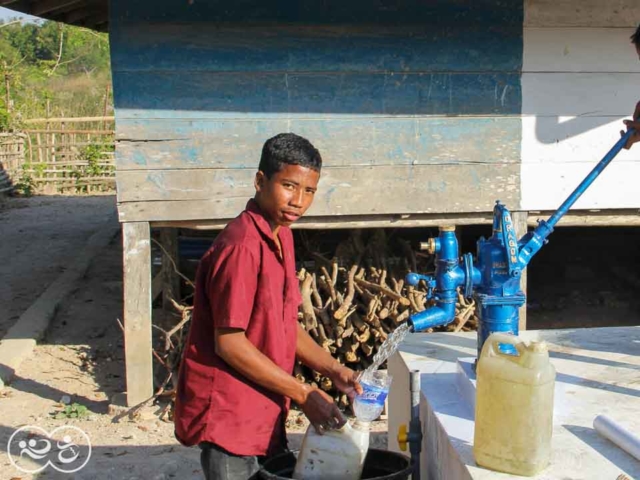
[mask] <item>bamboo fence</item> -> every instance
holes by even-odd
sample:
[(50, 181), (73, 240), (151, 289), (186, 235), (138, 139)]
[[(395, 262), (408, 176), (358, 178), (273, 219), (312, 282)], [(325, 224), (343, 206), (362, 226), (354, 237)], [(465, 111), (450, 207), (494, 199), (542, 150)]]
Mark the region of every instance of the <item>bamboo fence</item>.
[(0, 133), (0, 194), (5, 194), (13, 190), (13, 179), (23, 163), (24, 162), (25, 152), (24, 148), (26, 135), (22, 133)]
[[(6, 175), (14, 188), (45, 194), (61, 193), (68, 194), (82, 194), (114, 191), (115, 187), (114, 130), (114, 117), (77, 117), (75, 118), (53, 118), (31, 119), (24, 122), (26, 129), (20, 134), (14, 136), (17, 147), (12, 147), (19, 153), (8, 153), (17, 159), (14, 163), (6, 167)], [(0, 151), (1, 159), (8, 154)]]

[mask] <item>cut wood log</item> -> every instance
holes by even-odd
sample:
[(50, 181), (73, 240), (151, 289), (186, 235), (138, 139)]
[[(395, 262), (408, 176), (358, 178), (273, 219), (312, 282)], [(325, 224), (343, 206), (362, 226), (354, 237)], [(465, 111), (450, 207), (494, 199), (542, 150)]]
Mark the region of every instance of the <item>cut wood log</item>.
[(361, 318), (357, 313), (352, 313), (349, 318), (351, 319), (352, 324), (356, 329), (358, 332), (362, 332), (366, 329), (368, 329), (367, 325)]
[(349, 337), (354, 333), (355, 329), (350, 319), (347, 319), (345, 328), (340, 337), (345, 338)]
[(347, 363), (356, 363), (360, 361), (360, 357), (355, 353), (357, 352), (350, 351), (345, 353), (345, 358)]
[(467, 322), (475, 312), (475, 305), (474, 303), (468, 306), (461, 314), (455, 318), (456, 326), (453, 332), (457, 332), (461, 331)]
[(324, 307), (321, 296), (320, 295), (317, 286), (317, 284), (316, 273), (312, 274), (311, 289), (313, 302), (316, 308), (321, 309)]
[(424, 311), (424, 307), (417, 301), (415, 296), (414, 287), (410, 285), (407, 289), (407, 296), (409, 300), (412, 309), (417, 312)]
[(374, 350), (375, 344), (372, 338), (371, 338), (365, 342), (361, 343), (360, 347), (362, 351), (366, 357), (372, 357)]
[(355, 281), (361, 286), (369, 290), (381, 293), (397, 301), (401, 304), (406, 306), (410, 305), (410, 301), (406, 298), (400, 294), (386, 287), (383, 287), (377, 284), (367, 281), (363, 279), (356, 278)]
[(355, 285), (354, 280), (356, 272), (358, 268), (358, 265), (353, 265), (349, 271), (348, 276), (347, 287), (347, 291), (343, 302), (339, 308), (335, 311), (334, 316), (335, 319), (340, 320), (344, 318), (348, 312), (352, 304), (354, 298), (355, 292)]
[(335, 340), (327, 337), (323, 324), (319, 323), (317, 326), (317, 343), (325, 350), (329, 351), (329, 346), (335, 343)]
[(305, 378), (303, 366), (299, 363), (296, 363), (294, 367), (294, 375), (296, 379), (302, 382), (306, 382), (306, 378)]
[(394, 321), (396, 325), (398, 325), (402, 323), (408, 319), (412, 311), (408, 308), (396, 315), (391, 314), (390, 318)]
[(317, 328), (318, 326), (311, 298), (311, 287), (313, 280), (313, 276), (307, 273), (300, 287), (300, 290), (302, 298), (302, 303), (303, 325), (306, 331), (312, 333), (316, 336), (318, 335)]
[(385, 269), (384, 268), (381, 272), (379, 280), (379, 284), (381, 287), (388, 288), (386, 282), (387, 274), (387, 270)]
[(322, 283), (328, 291), (330, 295), (332, 302), (333, 300), (334, 305), (338, 303), (337, 295), (332, 281), (332, 277), (324, 266), (321, 269), (322, 275), (321, 277)]
[(324, 377), (323, 377), (320, 382), (320, 387), (323, 391), (327, 392), (331, 392), (333, 388), (333, 383), (330, 378)]
[(338, 275), (339, 270), (337, 258), (334, 257), (332, 260), (332, 269), (331, 280), (334, 287), (337, 285)]
[(359, 333), (354, 333), (357, 337), (357, 341), (361, 344), (362, 344), (368, 341), (368, 340), (371, 336), (371, 332), (369, 327), (365, 325), (365, 329), (363, 330)]

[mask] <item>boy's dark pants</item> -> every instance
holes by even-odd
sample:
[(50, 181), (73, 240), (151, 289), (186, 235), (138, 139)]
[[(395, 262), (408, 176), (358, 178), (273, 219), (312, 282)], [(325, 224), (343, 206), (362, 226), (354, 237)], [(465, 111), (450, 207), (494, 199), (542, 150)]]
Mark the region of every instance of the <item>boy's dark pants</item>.
[(219, 447), (214, 444), (207, 442), (199, 443), (201, 450), (201, 463), (206, 480), (240, 480), (257, 479), (263, 457), (249, 456), (240, 456), (234, 455)]

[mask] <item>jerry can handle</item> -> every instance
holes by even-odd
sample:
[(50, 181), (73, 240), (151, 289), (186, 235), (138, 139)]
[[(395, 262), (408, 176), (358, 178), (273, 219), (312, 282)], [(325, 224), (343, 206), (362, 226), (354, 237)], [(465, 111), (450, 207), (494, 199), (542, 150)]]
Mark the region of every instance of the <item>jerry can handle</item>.
[(526, 347), (524, 341), (517, 336), (511, 334), (499, 333), (492, 333), (486, 342), (487, 355), (492, 357), (500, 355), (507, 357), (510, 357), (516, 361), (518, 361), (518, 357), (501, 351), (500, 344), (512, 345), (517, 351), (520, 357), (525, 353)]

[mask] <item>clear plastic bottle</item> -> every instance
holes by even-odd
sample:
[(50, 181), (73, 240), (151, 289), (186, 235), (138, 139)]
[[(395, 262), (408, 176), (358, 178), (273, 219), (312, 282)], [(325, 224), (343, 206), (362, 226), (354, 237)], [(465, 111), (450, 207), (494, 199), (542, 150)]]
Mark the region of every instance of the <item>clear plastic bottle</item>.
[[(542, 342), (532, 342), (528, 346), (516, 336), (505, 334), (492, 334), (485, 343), (477, 367), (477, 386), (475, 428), (473, 452), (477, 464), (486, 468), (518, 475), (532, 476), (546, 468), (550, 461), (555, 375), (555, 369), (550, 362), (546, 344)], [(514, 345), (517, 355), (504, 354), (500, 349), (500, 344)]]
[(371, 422), (377, 419), (383, 411), (386, 399), (391, 385), (392, 377), (383, 370), (379, 370), (374, 372), (364, 372), (359, 381), (363, 389), (363, 394), (355, 396), (353, 407), (355, 416), (360, 420), (366, 422)]
[(298, 480), (360, 480), (369, 444), (370, 423), (357, 420), (351, 426), (348, 422), (340, 429), (330, 430), (321, 435), (317, 433), (314, 427), (310, 425), (305, 433), (292, 478)]

